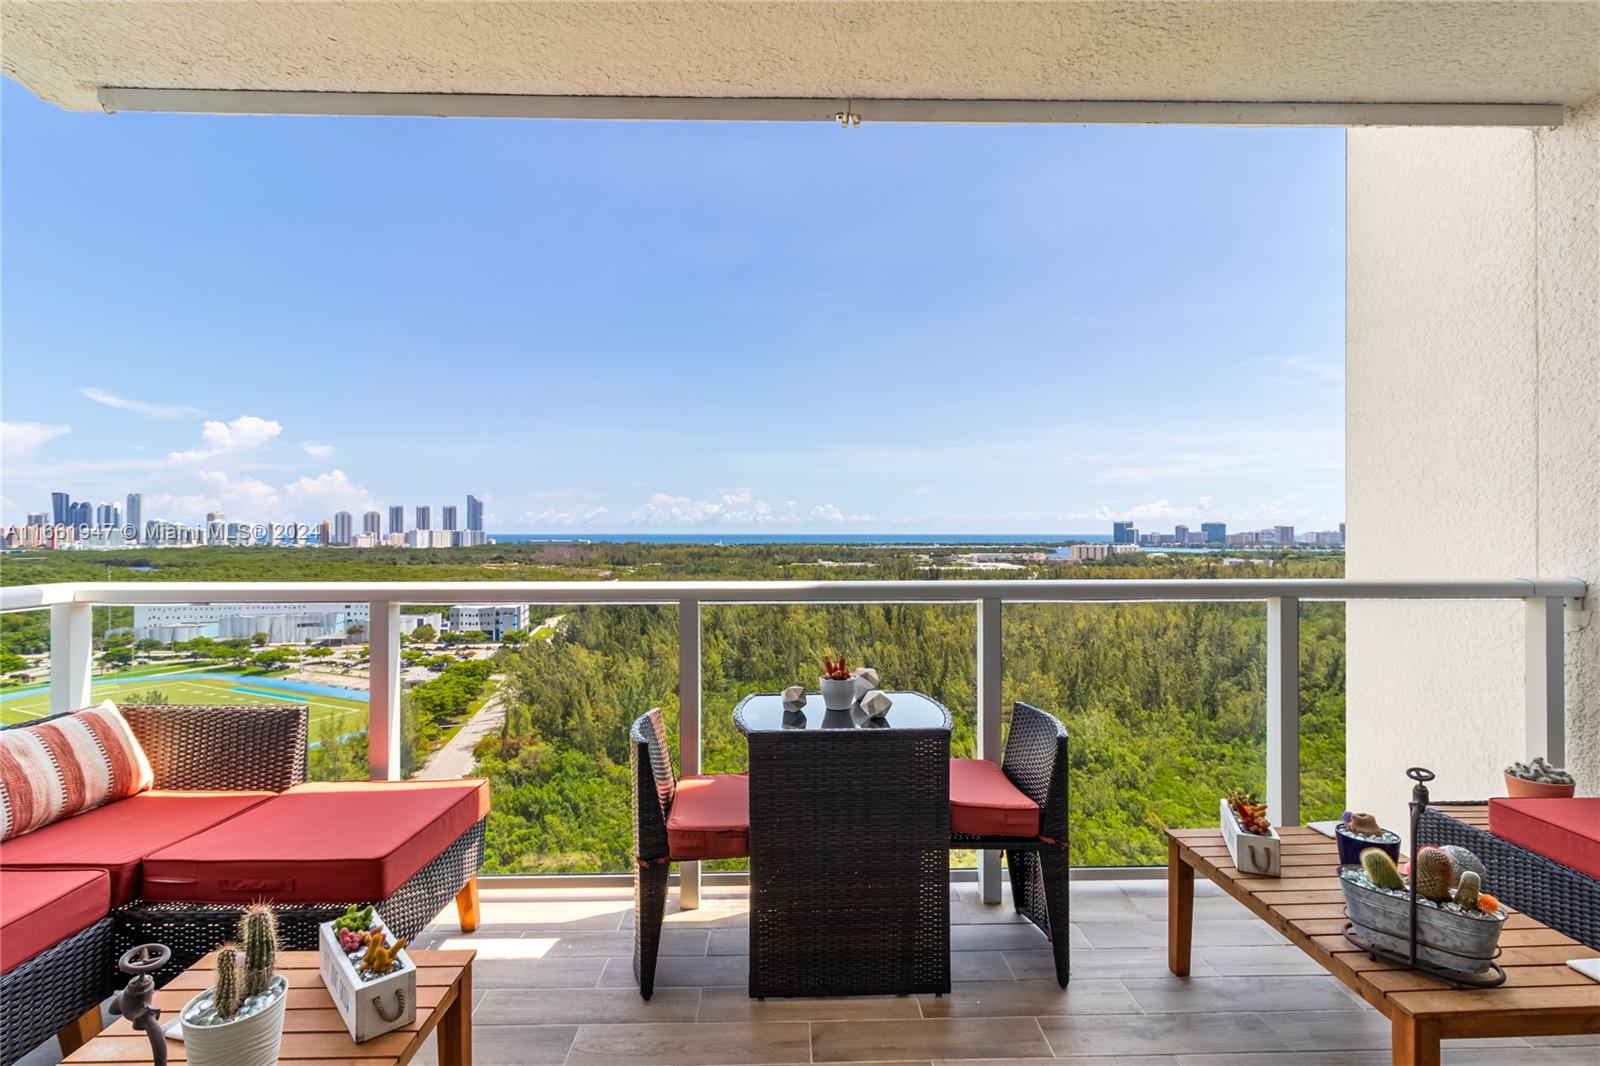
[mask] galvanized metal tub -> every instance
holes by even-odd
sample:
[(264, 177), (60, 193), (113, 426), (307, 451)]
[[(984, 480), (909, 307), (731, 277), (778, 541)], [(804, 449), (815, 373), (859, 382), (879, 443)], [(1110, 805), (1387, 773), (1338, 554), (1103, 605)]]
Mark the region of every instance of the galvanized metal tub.
[[(1417, 901), (1418, 960), (1439, 968), (1468, 975), (1483, 973), (1498, 954), (1498, 941), (1507, 914), (1503, 909), (1496, 914), (1479, 917), (1441, 909), (1430, 901)], [(1341, 885), (1346, 901), (1347, 912), (1356, 932), (1376, 947), (1404, 956), (1409, 954), (1410, 905), (1407, 896), (1374, 889), (1364, 882), (1359, 867), (1341, 868)]]

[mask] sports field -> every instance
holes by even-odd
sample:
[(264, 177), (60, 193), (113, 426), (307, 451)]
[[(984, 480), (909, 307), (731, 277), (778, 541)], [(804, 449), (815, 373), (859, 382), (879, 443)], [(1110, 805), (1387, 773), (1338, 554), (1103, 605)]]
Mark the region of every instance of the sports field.
[[(309, 706), (309, 735), (313, 742), (325, 733), (331, 720), (337, 736), (349, 735), (367, 727), (367, 702), (362, 692), (352, 691), (349, 696), (328, 691), (329, 686), (313, 685), (271, 677), (199, 672), (187, 672), (169, 675), (121, 676), (94, 679), (92, 693), (95, 702), (107, 698), (124, 703), (157, 689), (170, 704), (251, 705), (294, 703)], [(31, 720), (49, 713), (50, 694), (47, 686), (0, 696), (0, 720), (7, 724)]]

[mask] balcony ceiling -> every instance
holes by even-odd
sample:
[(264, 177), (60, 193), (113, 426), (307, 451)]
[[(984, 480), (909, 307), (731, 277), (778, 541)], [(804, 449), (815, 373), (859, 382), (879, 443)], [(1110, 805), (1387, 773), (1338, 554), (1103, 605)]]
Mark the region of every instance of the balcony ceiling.
[(4, 71), (45, 99), (71, 109), (96, 110), (101, 87), (629, 97), (993, 100), (1575, 104), (1600, 94), (1600, 0), (1249, 2), (1218, 0), (1003, 2), (642, 2), (620, 3), (389, 2), (77, 2), (8, 0), (0, 9)]

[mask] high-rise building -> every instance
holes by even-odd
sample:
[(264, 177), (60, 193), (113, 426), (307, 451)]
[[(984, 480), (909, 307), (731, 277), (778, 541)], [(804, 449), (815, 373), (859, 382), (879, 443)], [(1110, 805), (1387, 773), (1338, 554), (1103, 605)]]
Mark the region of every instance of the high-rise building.
[(1201, 527), (1205, 538), (1205, 542), (1209, 544), (1227, 544), (1227, 527), (1225, 522), (1205, 522)]
[(121, 526), (121, 512), (115, 504), (109, 503), (102, 503), (95, 508), (95, 526), (105, 530), (111, 530)]
[(1177, 545), (1181, 546), (1187, 543), (1189, 530), (1187, 525), (1175, 525), (1174, 537), (1174, 541)]
[(44, 511), (39, 513), (29, 513), (27, 516), (27, 526), (38, 528), (48, 526), (50, 515)]
[(442, 529), (446, 531), (453, 531), (457, 529), (457, 507), (454, 505), (444, 505), (442, 508)]
[(1113, 544), (1136, 544), (1138, 540), (1138, 532), (1131, 521), (1118, 521), (1113, 523)]
[(1290, 525), (1278, 525), (1274, 527), (1275, 538), (1277, 543), (1285, 545), (1292, 545), (1295, 540), (1295, 536), (1294, 527)]
[(318, 545), (322, 547), (327, 547), (331, 545), (333, 541), (332, 525), (328, 520), (324, 519), (317, 525), (318, 539)]
[(363, 534), (371, 534), (377, 536), (382, 534), (382, 517), (379, 511), (366, 511), (363, 517)]
[(432, 528), (431, 519), (431, 505), (418, 505), (415, 509), (415, 528), (419, 530), (428, 530)]
[(132, 530), (132, 539), (136, 542), (142, 542), (144, 538), (144, 533), (142, 511), (142, 493), (129, 493), (126, 497), (125, 516), (126, 525)]
[(225, 543), (226, 537), (226, 522), (225, 513), (221, 511), (208, 511), (205, 516), (206, 530), (206, 544), (217, 545)]
[(94, 518), (93, 505), (87, 501), (82, 501), (68, 508), (74, 513), (70, 524), (81, 527), (88, 527), (94, 525)]
[(469, 494), (466, 498), (466, 530), (482, 532), (484, 528), (483, 505), (481, 499)]
[(404, 509), (402, 505), (393, 505), (388, 508), (389, 533), (403, 535), (405, 531)]
[(353, 515), (347, 511), (339, 511), (334, 515), (333, 532), (333, 543), (342, 546), (349, 546), (353, 539)]
[(74, 517), (70, 495), (65, 492), (52, 492), (51, 496), (52, 508), (52, 524), (59, 526), (73, 524)]

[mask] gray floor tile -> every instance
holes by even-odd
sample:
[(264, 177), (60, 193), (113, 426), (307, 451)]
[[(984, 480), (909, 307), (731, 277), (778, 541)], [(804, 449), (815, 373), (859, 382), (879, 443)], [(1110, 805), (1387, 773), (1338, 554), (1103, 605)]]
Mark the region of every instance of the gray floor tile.
[(772, 998), (761, 1000), (750, 998), (746, 985), (733, 987), (709, 987), (702, 990), (698, 1020), (702, 1022), (743, 1021), (799, 1021), (863, 1019), (917, 1019), (921, 1017), (916, 998), (911, 996), (888, 997)]
[(1012, 980), (1015, 976), (1007, 963), (1005, 953), (998, 951), (964, 951), (951, 953), (951, 981)]
[(1254, 1051), (1287, 1052), (1286, 1043), (1254, 1013), (1198, 1015), (1117, 1015), (1040, 1018), (1040, 1024), (1057, 1057), (1104, 1055), (1168, 1055), (1188, 1053), (1236, 1054)]
[(1073, 980), (1065, 990), (1053, 980), (1029, 980), (1025, 981), (987, 981), (954, 983), (950, 994), (940, 997), (925, 995), (920, 998), (923, 1016), (930, 1018), (1022, 1017), (1047, 1015), (1140, 1013), (1140, 1008), (1121, 982), (1114, 980)]
[(973, 1018), (957, 1020), (939, 1019), (916, 1021), (876, 1022), (812, 1022), (812, 1057), (814, 1062), (875, 1062), (914, 1059), (996, 1057), (1049, 1057), (1050, 1049), (1034, 1020), (1010, 1018)]
[[(1094, 948), (1166, 947), (1166, 925), (1164, 921), (1147, 920), (1142, 922), (1084, 922), (1074, 923)], [(1192, 943), (1195, 947), (1273, 944), (1287, 944), (1288, 940), (1259, 919), (1198, 921), (1194, 922)]]
[[(1069, 961), (1072, 980), (1106, 978), (1152, 979), (1170, 976), (1165, 948), (1139, 948), (1127, 949), (1105, 948), (1089, 950), (1074, 950)], [(1007, 951), (1005, 955), (1014, 975), (1020, 979), (1053, 978), (1055, 973), (1053, 951)], [(1191, 961), (1191, 977), (1218, 976), (1213, 968), (1196, 954)]]
[(1203, 962), (1220, 976), (1236, 976), (1322, 975), (1327, 972), (1312, 958), (1294, 944), (1263, 944), (1240, 946), (1211, 945), (1192, 949), (1192, 963)]
[(1248, 1010), (1253, 1012), (1286, 1011), (1360, 1011), (1361, 1003), (1346, 993), (1337, 979), (1327, 976), (1180, 978), (1170, 976), (1165, 978), (1128, 980), (1124, 983), (1142, 1009), (1150, 1013), (1182, 1013), (1189, 1014)]
[(804, 1063), (809, 1061), (808, 1025), (803, 1022), (759, 1022), (745, 1023), (646, 1024), (640, 1025), (592, 1025), (579, 1028), (566, 1061), (567, 1066), (618, 1066), (643, 1062), (659, 1066), (705, 1066)]
[(578, 1025), (583, 1024), (692, 1022), (696, 1020), (700, 1004), (700, 990), (696, 988), (658, 988), (649, 1001), (643, 1000), (636, 988), (582, 989), (495, 989), (487, 992), (474, 1015), (475, 1028), (505, 1023)]
[[(749, 957), (741, 955), (696, 957), (679, 956), (658, 958), (654, 984), (657, 989), (672, 987), (748, 985)], [(637, 987), (631, 957), (609, 959), (599, 982), (601, 987)]]
[(473, 971), (474, 986), (478, 989), (551, 988), (595, 987), (608, 960), (602, 959), (486, 959), (481, 957), (474, 962)]

